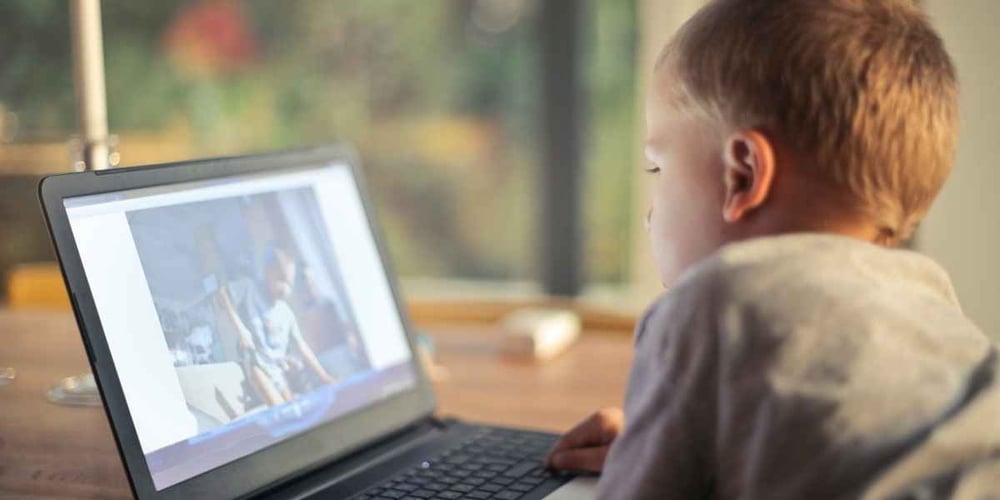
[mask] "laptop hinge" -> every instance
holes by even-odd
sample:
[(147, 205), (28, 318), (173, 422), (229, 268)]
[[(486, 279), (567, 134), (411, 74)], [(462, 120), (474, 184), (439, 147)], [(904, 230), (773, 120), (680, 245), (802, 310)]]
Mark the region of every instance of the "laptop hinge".
[(441, 418), (433, 416), (428, 418), (428, 423), (436, 428), (441, 429), (445, 429), (459, 421), (454, 418), (449, 417), (445, 418)]

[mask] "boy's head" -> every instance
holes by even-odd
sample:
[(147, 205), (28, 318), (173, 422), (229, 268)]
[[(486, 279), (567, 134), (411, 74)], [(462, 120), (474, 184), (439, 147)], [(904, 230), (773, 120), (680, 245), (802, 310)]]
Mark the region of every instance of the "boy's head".
[(850, 235), (889, 245), (908, 238), (942, 186), (954, 162), (957, 122), (957, 86), (954, 69), (941, 41), (911, 0), (714, 0), (687, 22), (666, 48), (658, 61), (647, 103), (647, 155), (655, 186), (647, 224), (664, 284), (672, 282), (683, 269), (728, 242), (761, 235), (800, 231), (819, 231)]
[(267, 250), (265, 254), (265, 278), (267, 289), (273, 300), (287, 300), (291, 295), (294, 288), (297, 267), (295, 261), (288, 252), (279, 248), (275, 247)]

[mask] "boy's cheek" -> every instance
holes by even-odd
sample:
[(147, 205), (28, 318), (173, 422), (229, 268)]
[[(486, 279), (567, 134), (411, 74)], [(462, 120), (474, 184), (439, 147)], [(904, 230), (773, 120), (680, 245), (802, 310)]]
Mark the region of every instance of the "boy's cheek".
[(682, 215), (677, 210), (684, 210), (680, 207), (675, 207), (668, 203), (654, 201), (649, 217), (648, 232), (656, 264), (662, 281), (667, 285), (673, 281), (675, 275), (679, 273), (680, 257), (683, 253), (684, 235), (678, 234), (677, 217)]
[(654, 198), (649, 219), (649, 238), (663, 284), (668, 287), (686, 268), (712, 253), (722, 244), (717, 221), (718, 217), (714, 217), (714, 200), (706, 192), (696, 190), (694, 186), (686, 186), (677, 185), (659, 192), (660, 196)]

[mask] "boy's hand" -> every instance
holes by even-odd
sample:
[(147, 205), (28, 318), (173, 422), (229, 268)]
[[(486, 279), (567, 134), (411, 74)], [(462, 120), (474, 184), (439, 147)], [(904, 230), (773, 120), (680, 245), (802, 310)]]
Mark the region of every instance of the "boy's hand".
[(599, 473), (602, 469), (611, 444), (624, 428), (624, 414), (620, 408), (604, 408), (593, 414), (562, 436), (549, 453), (547, 460), (547, 467), (559, 470), (582, 471)]

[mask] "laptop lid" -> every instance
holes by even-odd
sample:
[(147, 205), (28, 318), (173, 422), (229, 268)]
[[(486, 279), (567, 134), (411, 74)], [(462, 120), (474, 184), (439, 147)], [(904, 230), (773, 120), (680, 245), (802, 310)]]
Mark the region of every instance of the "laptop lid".
[(353, 155), (341, 148), (321, 148), (291, 152), (46, 177), (40, 187), (41, 199), (85, 345), (134, 491), (141, 498), (222, 498), (242, 496), (324, 464), (430, 415), (434, 409), (433, 393), (414, 353), (413, 338)]

